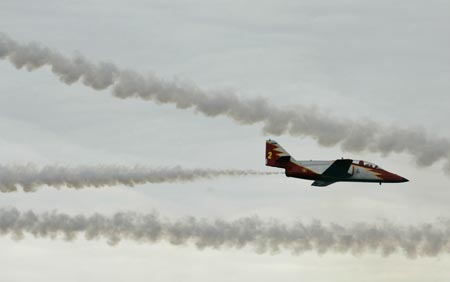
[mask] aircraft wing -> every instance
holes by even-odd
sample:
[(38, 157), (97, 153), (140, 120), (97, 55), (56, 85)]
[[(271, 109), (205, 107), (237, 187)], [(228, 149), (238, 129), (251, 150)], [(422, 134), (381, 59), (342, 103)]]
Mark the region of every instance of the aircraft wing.
[(327, 186), (336, 182), (337, 181), (342, 180), (350, 176), (348, 172), (351, 165), (353, 161), (350, 159), (339, 159), (332, 163), (329, 168), (326, 169), (321, 175), (321, 179), (317, 180), (312, 183), (312, 186), (321, 186), (319, 187)]
[(348, 172), (349, 169), (352, 164), (353, 160), (345, 159), (340, 159), (342, 160), (337, 160), (332, 163), (329, 168), (326, 169), (321, 175), (321, 179), (315, 181), (310, 185), (315, 186), (323, 187), (334, 183), (337, 181), (342, 180), (350, 176)]
[(335, 183), (335, 181), (327, 181), (317, 180), (315, 181), (310, 185), (315, 186), (322, 187), (327, 186), (331, 184)]
[(353, 161), (350, 159), (339, 159), (332, 163), (329, 168), (328, 168), (323, 172), (321, 176), (325, 178), (346, 178), (350, 176), (348, 172), (351, 165)]

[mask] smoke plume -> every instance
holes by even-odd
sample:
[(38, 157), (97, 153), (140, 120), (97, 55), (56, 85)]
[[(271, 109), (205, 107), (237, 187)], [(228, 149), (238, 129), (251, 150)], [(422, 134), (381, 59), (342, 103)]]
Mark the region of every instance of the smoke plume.
[(377, 224), (358, 223), (348, 226), (344, 226), (333, 223), (325, 225), (318, 221), (307, 224), (299, 222), (289, 225), (276, 220), (264, 221), (255, 216), (242, 218), (233, 221), (197, 219), (189, 217), (174, 221), (160, 218), (157, 213), (145, 214), (138, 214), (130, 212), (120, 212), (110, 216), (98, 214), (88, 215), (69, 215), (55, 211), (37, 214), (32, 211), (22, 212), (15, 209), (0, 209), (0, 234), (9, 235), (16, 239), (22, 239), (26, 233), (42, 238), (73, 240), (82, 234), (88, 240), (106, 239), (109, 244), (114, 245), (123, 240), (131, 240), (143, 243), (155, 243), (159, 241), (166, 241), (174, 245), (193, 244), (200, 249), (209, 248), (235, 248), (252, 247), (259, 253), (275, 253), (285, 250), (297, 254), (311, 251), (319, 253), (344, 253), (359, 254), (376, 252), (386, 256), (395, 253), (401, 253), (410, 258), (423, 257), (433, 257), (450, 252), (450, 220), (441, 220), (432, 224), (425, 224), (414, 226), (399, 226), (385, 221)]
[(65, 166), (52, 165), (40, 167), (31, 164), (22, 166), (8, 166), (0, 165), (0, 192), (12, 192), (17, 191), (20, 187), (27, 192), (33, 192), (40, 186), (64, 187), (78, 189), (89, 187), (101, 187), (119, 185), (131, 186), (149, 183), (178, 182), (189, 182), (202, 179), (210, 179), (222, 176), (237, 176), (260, 175), (279, 174), (272, 172), (262, 172), (251, 170), (241, 170), (187, 169), (179, 167), (167, 168), (150, 168), (142, 166), (129, 166), (110, 165), (67, 167)]
[(289, 134), (293, 136), (306, 136), (315, 139), (320, 145), (327, 146), (340, 145), (344, 151), (355, 152), (366, 150), (383, 154), (406, 152), (412, 156), (418, 165), (428, 166), (440, 160), (446, 160), (445, 171), (450, 173), (450, 143), (448, 139), (427, 136), (422, 130), (403, 129), (396, 127), (385, 127), (368, 120), (360, 121), (337, 119), (315, 109), (302, 106), (280, 108), (263, 98), (245, 99), (229, 91), (205, 91), (193, 84), (177, 80), (165, 80), (152, 75), (144, 76), (131, 70), (122, 70), (113, 64), (104, 62), (93, 63), (80, 55), (70, 58), (48, 48), (35, 43), (21, 44), (4, 35), (0, 35), (0, 58), (7, 59), (18, 69), (25, 68), (30, 71), (45, 66), (50, 67), (52, 72), (64, 83), (69, 84), (80, 81), (87, 86), (97, 90), (110, 88), (111, 94), (118, 98), (138, 98), (156, 102), (160, 104), (172, 104), (181, 109), (191, 108), (195, 111), (209, 117), (226, 116), (240, 124), (262, 124), (265, 134), (276, 135)]

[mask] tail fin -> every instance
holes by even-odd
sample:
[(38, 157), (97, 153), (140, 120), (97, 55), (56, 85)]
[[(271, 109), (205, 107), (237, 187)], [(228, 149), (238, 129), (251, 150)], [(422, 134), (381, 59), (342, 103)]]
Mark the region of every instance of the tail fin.
[(290, 163), (291, 159), (291, 157), (289, 153), (279, 145), (276, 141), (270, 139), (266, 141), (266, 164), (267, 166), (271, 166), (283, 168), (286, 168), (289, 163)]

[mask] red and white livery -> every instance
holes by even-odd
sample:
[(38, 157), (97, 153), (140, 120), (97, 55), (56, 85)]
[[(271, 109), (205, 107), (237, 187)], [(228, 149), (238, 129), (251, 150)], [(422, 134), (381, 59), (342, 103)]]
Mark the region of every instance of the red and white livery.
[(344, 181), (351, 182), (364, 182), (387, 183), (394, 183), (407, 182), (408, 179), (387, 171), (372, 163), (362, 160), (342, 159), (327, 161), (302, 161), (296, 160), (274, 140), (266, 140), (266, 165), (285, 169), (285, 173), (287, 177), (292, 177), (313, 180), (312, 186), (327, 186), (336, 182)]

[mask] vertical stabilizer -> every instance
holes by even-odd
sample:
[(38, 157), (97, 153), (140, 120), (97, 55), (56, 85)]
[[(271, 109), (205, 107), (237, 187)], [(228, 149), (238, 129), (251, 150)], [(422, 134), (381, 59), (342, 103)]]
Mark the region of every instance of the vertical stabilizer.
[(290, 154), (275, 141), (270, 139), (266, 141), (266, 165), (275, 167), (286, 168), (289, 163), (290, 163), (291, 159), (291, 158)]

